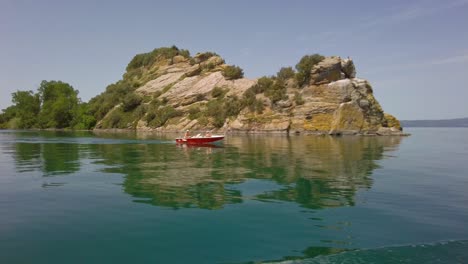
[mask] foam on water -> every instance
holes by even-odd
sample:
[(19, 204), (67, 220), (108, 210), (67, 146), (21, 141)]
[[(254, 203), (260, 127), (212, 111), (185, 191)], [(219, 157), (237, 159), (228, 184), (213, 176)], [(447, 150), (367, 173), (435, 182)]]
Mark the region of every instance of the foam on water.
[(318, 263), (322, 264), (331, 263), (344, 263), (348, 264), (361, 263), (416, 263), (414, 264), (424, 263), (428, 264), (433, 263), (468, 263), (468, 241), (462, 240), (460, 241), (447, 241), (428, 244), (410, 245), (378, 248), (374, 249), (366, 249), (347, 251), (342, 253), (324, 256), (320, 256), (309, 259), (281, 261), (272, 263), (295, 264), (313, 264)]

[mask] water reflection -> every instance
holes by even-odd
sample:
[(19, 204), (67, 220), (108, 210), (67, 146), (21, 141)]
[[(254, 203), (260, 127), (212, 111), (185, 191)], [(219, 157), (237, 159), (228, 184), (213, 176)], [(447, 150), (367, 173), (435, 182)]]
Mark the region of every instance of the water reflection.
[[(17, 141), (14, 145), (14, 156), (17, 168), (19, 172), (25, 172), (38, 170), (42, 171), (44, 176), (68, 174), (79, 171), (80, 167), (79, 162), (79, 145), (60, 142), (54, 142), (57, 137), (57, 133), (53, 133), (53, 137), (49, 132), (37, 133), (33, 133), (26, 137), (23, 131), (16, 139)], [(38, 140), (39, 137), (45, 140)], [(55, 139), (51, 141), (50, 139)]]
[(38, 166), (36, 166), (40, 163), (41, 157), (40, 159), (41, 153), (41, 144), (19, 143), (14, 144), (15, 149), (14, 156), (17, 168), (19, 172), (24, 172), (31, 171), (35, 170)]
[[(229, 255), (231, 245), (245, 245), (244, 250), (265, 248), (264, 256), (270, 256), (272, 247), (284, 253), (282, 260), (333, 254), (354, 248), (352, 234), (349, 230), (353, 219), (333, 218), (329, 211), (320, 209), (355, 205), (358, 190), (373, 188), (372, 174), (379, 165), (379, 160), (389, 157), (389, 152), (397, 149), (402, 138), (390, 137), (269, 136), (241, 136), (229, 135), (223, 144), (211, 146), (194, 146), (176, 145), (170, 136), (124, 134), (120, 135), (98, 134), (19, 133), (6, 136), (2, 131), (0, 135), (0, 146), (2, 153), (14, 158), (18, 179), (22, 175), (38, 175), (39, 171), (43, 181), (32, 180), (29, 184), (51, 190), (46, 194), (39, 192), (40, 197), (63, 198), (67, 203), (79, 192), (80, 201), (89, 197), (87, 205), (94, 203), (103, 203), (101, 208), (110, 210), (96, 215), (124, 220), (125, 228), (131, 227), (143, 234), (154, 234), (147, 239), (154, 242), (154, 237), (168, 238), (159, 231), (168, 229), (167, 236), (173, 237), (180, 224), (192, 232), (191, 240), (206, 236), (208, 227), (219, 224), (218, 228), (209, 232), (225, 234), (222, 238), (233, 239), (232, 243), (226, 240), (226, 247), (221, 249), (219, 253)], [(162, 225), (160, 229), (144, 224), (158, 222), (139, 219), (136, 215), (150, 211), (159, 217), (161, 210), (151, 210), (155, 206), (173, 209), (192, 208), (218, 210), (229, 206), (234, 205), (213, 215), (201, 210), (195, 212), (188, 210), (166, 213), (167, 225)], [(129, 198), (143, 206), (128, 216), (129, 209), (136, 209), (123, 201)], [(203, 219), (199, 223), (208, 223), (206, 230), (190, 223), (191, 219)], [(247, 259), (258, 261), (262, 253), (252, 252), (245, 255)], [(180, 221), (179, 216), (188, 214), (195, 217)], [(97, 210), (93, 207), (88, 210), (94, 216)], [(102, 226), (96, 225), (94, 232), (100, 232)], [(217, 241), (217, 236), (212, 234), (210, 242)], [(291, 243), (292, 239), (300, 242)], [(298, 210), (297, 205), (304, 208)]]
[[(350, 206), (354, 205), (355, 192), (359, 189), (371, 188), (372, 183), (371, 172), (378, 167), (376, 161), (382, 159), (385, 148), (395, 148), (400, 142), (401, 138), (351, 137), (338, 138), (330, 137), (311, 137), (306, 139), (300, 138), (293, 138), (282, 143), (273, 140), (264, 142), (261, 147), (255, 146), (260, 150), (251, 149), (251, 153), (255, 153), (257, 169), (263, 177), (269, 177), (280, 183), (285, 184), (284, 188), (258, 195), (259, 198), (296, 202), (307, 208), (318, 209), (327, 207)], [(271, 149), (277, 151), (262, 151), (262, 149)], [(274, 144), (284, 144), (279, 147)]]
[(79, 158), (79, 149), (77, 144), (42, 144), (41, 156), (43, 163), (42, 169), (46, 175), (56, 175), (72, 173), (77, 171), (80, 169)]
[[(124, 191), (136, 198), (136, 202), (176, 208), (193, 208), (218, 209), (228, 204), (240, 203), (246, 199), (268, 200), (294, 202), (306, 208), (318, 209), (328, 207), (351, 206), (355, 204), (356, 190), (370, 188), (372, 184), (371, 172), (378, 167), (377, 160), (384, 158), (385, 151), (393, 149), (399, 145), (401, 138), (365, 137), (288, 137), (284, 136), (240, 137), (233, 136), (228, 138), (223, 148), (190, 147), (167, 145), (157, 145), (122, 146), (98, 145), (95, 150), (108, 165), (120, 164), (120, 166), (107, 168), (107, 172), (126, 174), (123, 185)], [(251, 195), (244, 195), (239, 183), (247, 182), (252, 179), (262, 180), (265, 184), (271, 182), (276, 184), (274, 189), (267, 190), (257, 185), (258, 192)]]
[[(155, 137), (147, 134), (137, 136), (144, 139), (135, 140), (135, 134), (113, 136), (114, 141), (109, 143), (109, 134), (94, 135), (89, 133), (75, 134), (45, 133), (25, 135), (17, 134), (13, 144), (13, 154), (18, 172), (40, 169), (45, 176), (70, 174), (82, 169), (84, 159), (91, 160), (93, 164), (100, 165), (100, 172), (124, 174), (123, 191), (134, 197), (135, 202), (144, 203), (173, 208), (190, 208), (219, 209), (228, 204), (241, 203), (247, 199), (293, 202), (310, 209), (318, 209), (330, 207), (354, 206), (356, 193), (360, 189), (372, 188), (371, 174), (378, 166), (377, 161), (385, 157), (385, 152), (396, 149), (402, 139), (398, 137), (339, 137), (315, 136), (228, 136), (223, 145), (197, 146), (176, 145), (171, 141), (154, 141)], [(257, 181), (254, 187), (246, 190), (241, 183), (247, 183), (252, 180)], [(131, 144), (122, 139), (134, 138)]]
[(224, 148), (200, 147), (202, 146), (193, 147), (159, 144), (146, 145), (142, 144), (137, 146), (123, 145), (95, 145), (95, 152), (104, 159), (100, 162), (110, 165), (122, 165), (108, 167), (104, 171), (110, 173), (121, 173), (126, 175), (123, 184), (125, 192), (130, 194), (136, 198), (135, 202), (148, 203), (160, 206), (166, 206), (174, 208), (187, 208), (192, 207), (212, 209), (220, 208), (226, 204), (241, 202), (241, 195), (240, 191), (225, 189), (225, 184), (230, 181), (230, 177), (236, 169), (224, 168), (223, 162)]

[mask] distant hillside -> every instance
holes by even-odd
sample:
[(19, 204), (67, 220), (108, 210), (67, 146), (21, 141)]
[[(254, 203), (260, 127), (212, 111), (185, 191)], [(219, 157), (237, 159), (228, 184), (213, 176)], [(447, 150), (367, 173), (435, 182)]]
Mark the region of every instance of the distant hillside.
[(468, 117), (466, 118), (449, 119), (441, 120), (401, 120), (401, 123), (403, 127), (468, 127)]

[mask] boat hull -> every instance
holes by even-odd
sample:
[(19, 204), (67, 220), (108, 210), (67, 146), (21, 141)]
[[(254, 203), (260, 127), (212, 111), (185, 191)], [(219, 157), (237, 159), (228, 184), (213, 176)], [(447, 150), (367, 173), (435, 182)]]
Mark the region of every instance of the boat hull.
[(199, 137), (181, 138), (176, 138), (176, 143), (187, 144), (204, 144), (218, 141), (224, 139), (224, 136), (221, 136), (216, 135), (209, 137)]

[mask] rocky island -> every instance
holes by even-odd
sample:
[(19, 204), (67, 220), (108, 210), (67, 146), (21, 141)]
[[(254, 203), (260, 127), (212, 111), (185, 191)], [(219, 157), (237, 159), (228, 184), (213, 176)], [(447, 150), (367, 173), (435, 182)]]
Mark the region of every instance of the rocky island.
[(281, 68), (276, 75), (252, 79), (244, 78), (243, 70), (238, 66), (226, 64), (225, 60), (216, 53), (206, 52), (191, 56), (189, 51), (172, 46), (155, 49), (150, 52), (136, 55), (128, 65), (122, 79), (107, 86), (106, 90), (86, 103), (77, 98), (78, 92), (71, 85), (58, 81), (43, 81), (36, 94), (31, 91), (19, 91), (12, 94), (14, 105), (4, 110), (0, 117), (0, 127), (6, 128), (77, 129), (128, 129), (142, 131), (178, 132), (186, 130), (212, 131), (218, 133), (230, 131), (252, 133), (289, 133), (347, 135), (403, 135), (400, 123), (395, 117), (385, 113), (373, 94), (373, 88), (367, 80), (356, 77), (355, 65), (349, 57), (345, 59), (335, 56), (327, 57), (317, 54), (303, 56), (295, 66)]

